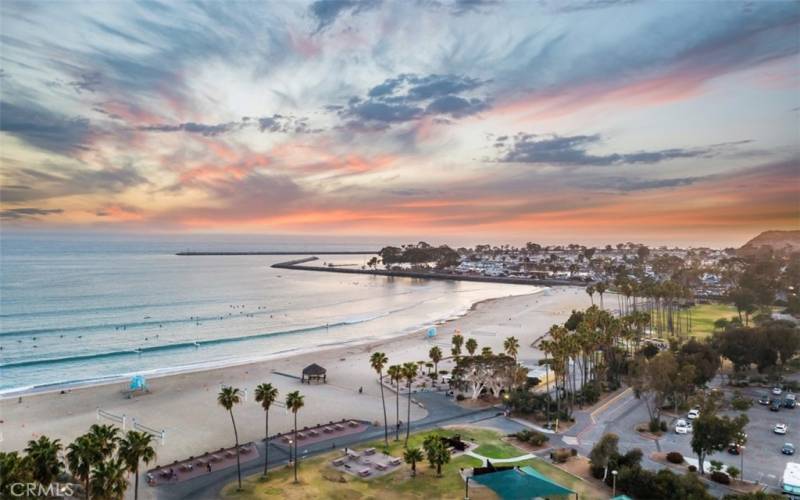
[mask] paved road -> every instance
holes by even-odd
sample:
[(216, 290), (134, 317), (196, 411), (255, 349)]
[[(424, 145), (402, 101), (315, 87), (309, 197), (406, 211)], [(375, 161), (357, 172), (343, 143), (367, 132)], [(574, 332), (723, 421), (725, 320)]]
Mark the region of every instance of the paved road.
[[(504, 418), (497, 416), (501, 411), (496, 408), (481, 410), (467, 410), (457, 405), (451, 400), (446, 398), (440, 393), (415, 393), (415, 399), (421, 402), (428, 411), (428, 416), (411, 424), (412, 432), (439, 426), (479, 422), (506, 433), (511, 433), (523, 429), (521, 425)], [(168, 500), (187, 499), (205, 499), (218, 498), (218, 493), (223, 486), (236, 480), (236, 467), (221, 470), (180, 483), (160, 486), (156, 488), (156, 498)], [(335, 440), (335, 446), (330, 440), (317, 443), (297, 450), (302, 460), (337, 448), (354, 447), (383, 437), (383, 428), (370, 426), (369, 430)], [(288, 451), (278, 446), (270, 444), (270, 468), (288, 463)], [(263, 458), (242, 465), (242, 477), (256, 474), (263, 470)], [(258, 443), (260, 457), (264, 457), (264, 443)]]

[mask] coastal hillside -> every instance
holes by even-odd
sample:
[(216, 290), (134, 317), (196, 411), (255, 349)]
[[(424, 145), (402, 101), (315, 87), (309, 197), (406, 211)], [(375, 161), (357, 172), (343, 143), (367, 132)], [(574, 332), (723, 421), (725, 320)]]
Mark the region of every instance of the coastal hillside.
[(800, 251), (800, 230), (783, 231), (774, 230), (763, 232), (749, 241), (739, 249), (739, 254), (748, 254), (753, 252), (762, 247), (770, 247), (774, 250), (779, 250)]

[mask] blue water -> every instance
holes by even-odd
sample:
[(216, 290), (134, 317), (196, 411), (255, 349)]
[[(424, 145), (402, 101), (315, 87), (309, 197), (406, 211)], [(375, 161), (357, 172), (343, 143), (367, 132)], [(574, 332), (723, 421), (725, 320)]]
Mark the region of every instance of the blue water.
[[(274, 263), (293, 258), (284, 256), (178, 257), (175, 252), (185, 250), (245, 251), (250, 250), (294, 251), (309, 250), (355, 250), (380, 248), (384, 243), (366, 240), (357, 244), (329, 239), (226, 236), (117, 236), (4, 233), (0, 245), (0, 393), (52, 385), (113, 379), (137, 373), (154, 374), (268, 358), (272, 355), (398, 335), (463, 313), (475, 302), (488, 298), (533, 292), (533, 286), (434, 281), (281, 270), (269, 267)], [(370, 255), (321, 256), (321, 261), (354, 266), (363, 266)]]

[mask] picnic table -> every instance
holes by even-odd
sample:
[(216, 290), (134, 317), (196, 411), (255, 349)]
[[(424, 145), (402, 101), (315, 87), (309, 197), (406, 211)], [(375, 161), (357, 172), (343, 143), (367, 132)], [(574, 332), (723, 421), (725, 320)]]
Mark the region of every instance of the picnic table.
[(333, 429), (330, 427), (324, 427), (322, 432), (329, 433), (333, 432)]
[(389, 462), (389, 464), (394, 466), (399, 465), (403, 462), (402, 461), (400, 458), (396, 457), (392, 457), (392, 458)]
[(365, 455), (371, 455), (375, 454), (376, 451), (375, 448), (367, 448), (369, 449), (365, 449), (364, 452)]
[(334, 460), (333, 461), (333, 465), (336, 466), (340, 466), (344, 465), (345, 461), (345, 457), (341, 457)]
[(343, 430), (344, 428), (345, 427), (340, 424), (335, 424), (334, 427), (337, 430)]
[(387, 466), (383, 464), (379, 463), (375, 464), (376, 469), (383, 471), (387, 469)]
[(368, 476), (372, 473), (371, 472), (369, 468), (364, 468), (366, 469), (363, 469), (358, 472), (359, 476), (364, 477)]

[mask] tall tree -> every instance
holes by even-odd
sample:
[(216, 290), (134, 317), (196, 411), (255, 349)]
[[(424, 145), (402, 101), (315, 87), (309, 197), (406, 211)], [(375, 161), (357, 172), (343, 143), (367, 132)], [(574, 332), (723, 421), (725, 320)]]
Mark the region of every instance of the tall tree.
[(461, 355), (461, 350), (464, 343), (464, 337), (459, 334), (454, 334), (452, 338), (452, 347), (451, 351), (452, 355), (457, 357)]
[(99, 462), (95, 465), (92, 471), (91, 486), (92, 491), (96, 498), (107, 500), (122, 500), (127, 488), (127, 482), (125, 478), (126, 469), (125, 464), (121, 459), (113, 458)]
[(104, 459), (110, 458), (115, 452), (120, 438), (119, 436), (120, 430), (112, 424), (93, 424), (90, 428), (89, 433), (92, 435), (101, 454)]
[(417, 374), (418, 366), (416, 363), (411, 362), (403, 363), (403, 377), (405, 378), (407, 385), (407, 396), (408, 400), (407, 411), (406, 434), (404, 446), (407, 447), (410, 434), (410, 419), (411, 395), (411, 389), (412, 383)]
[(470, 356), (474, 355), (478, 347), (478, 343), (477, 342), (474, 338), (469, 338), (466, 342), (465, 346)]
[(229, 412), (234, 432), (235, 439), (237, 466), (238, 490), (241, 491), (241, 478), (240, 453), (237, 428), (233, 412), (233, 407), (241, 402), (241, 392), (239, 388), (229, 387), (223, 387), (219, 393), (217, 399), (218, 404)]
[(155, 459), (156, 453), (152, 443), (152, 436), (148, 433), (131, 430), (126, 433), (119, 443), (119, 457), (123, 462), (127, 470), (134, 474), (135, 478), (134, 487), (134, 499), (138, 500), (139, 468), (140, 462), (147, 464), (151, 463)]
[(519, 351), (520, 345), (519, 341), (516, 337), (512, 336), (504, 339), (504, 349), (505, 353), (513, 358), (516, 363), (517, 357)]
[(607, 286), (605, 282), (601, 281), (596, 284), (595, 288), (600, 298), (600, 309), (604, 309), (603, 298), (604, 294), (607, 290)]
[(593, 298), (595, 291), (595, 287), (591, 285), (588, 285), (585, 290), (586, 292), (590, 297), (591, 302), (592, 306), (594, 305)]
[(371, 367), (375, 370), (379, 377), (378, 380), (380, 389), (384, 421), (384, 428), (385, 446), (388, 446), (388, 421), (385, 401), (383, 381), (383, 368), (388, 362), (388, 358), (383, 352), (376, 352), (371, 355), (370, 360)]
[(93, 435), (87, 433), (76, 438), (67, 448), (67, 459), (69, 471), (78, 479), (83, 482), (87, 500), (91, 497), (90, 479), (92, 469), (95, 465), (103, 460), (103, 456)]
[(433, 346), (429, 351), (429, 357), (434, 365), (434, 379), (438, 378), (438, 362), (440, 362), (443, 356), (441, 349), (437, 346)]
[(30, 440), (25, 450), (31, 462), (33, 479), (42, 485), (47, 486), (57, 478), (63, 468), (63, 465), (58, 456), (62, 448), (59, 438), (52, 440), (46, 436), (40, 436), (38, 440)]
[(298, 483), (297, 474), (298, 467), (297, 444), (297, 415), (299, 411), (304, 405), (304, 396), (300, 395), (299, 391), (294, 391), (287, 394), (286, 401), (286, 407), (293, 413), (294, 421), (294, 482)]
[(395, 441), (399, 441), (399, 433), (400, 429), (399, 418), (399, 405), (400, 383), (403, 378), (403, 369), (402, 365), (392, 365), (387, 369), (387, 373), (391, 380), (395, 383), (396, 401), (396, 413), (395, 428), (396, 432)]
[(279, 390), (270, 383), (260, 383), (255, 390), (255, 400), (260, 403), (265, 413), (265, 456), (263, 476), (266, 478), (268, 473), (269, 453), (269, 412), (272, 405), (277, 399)]

